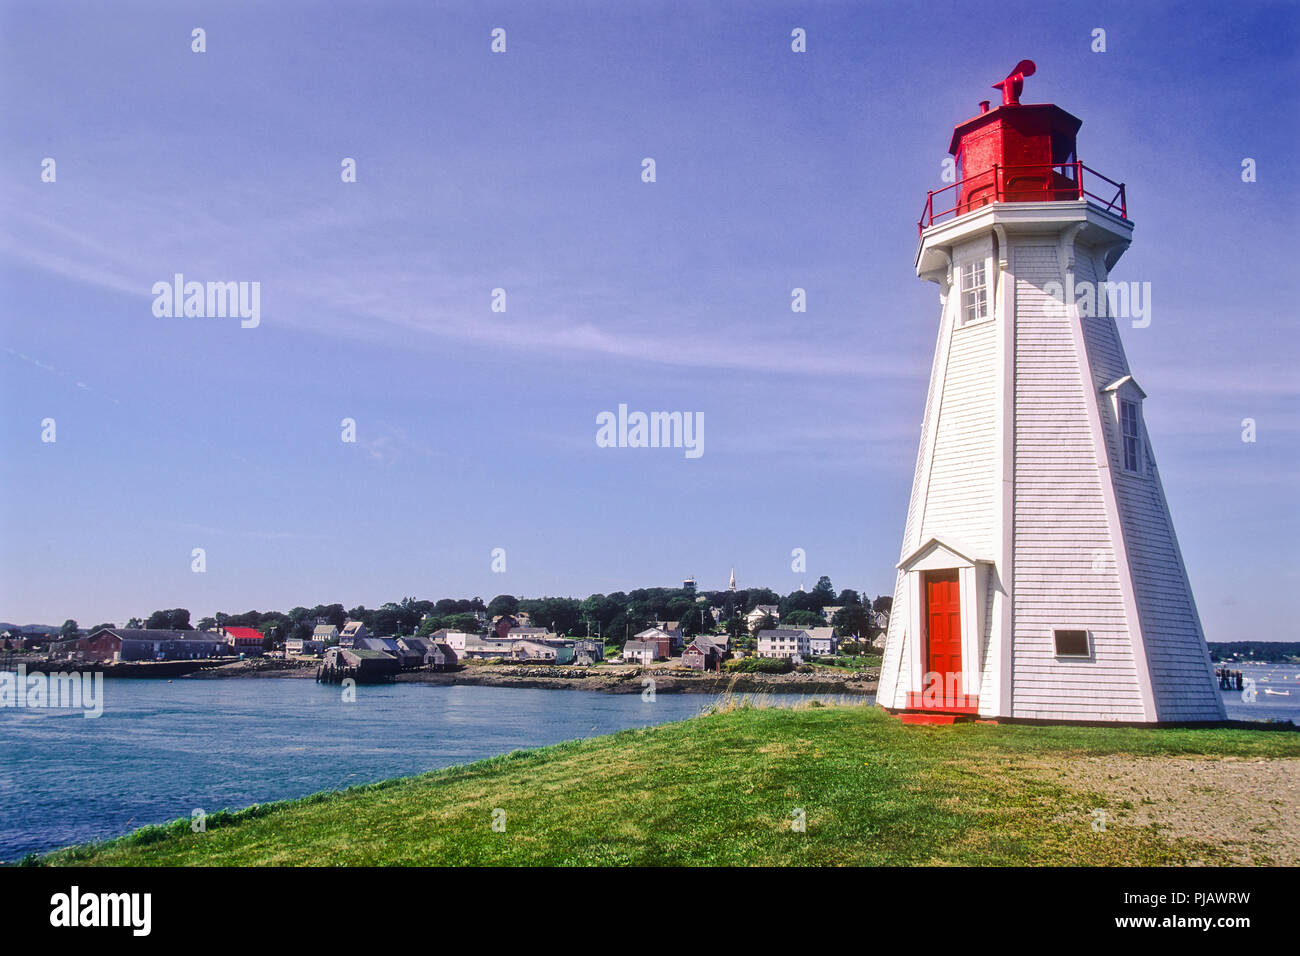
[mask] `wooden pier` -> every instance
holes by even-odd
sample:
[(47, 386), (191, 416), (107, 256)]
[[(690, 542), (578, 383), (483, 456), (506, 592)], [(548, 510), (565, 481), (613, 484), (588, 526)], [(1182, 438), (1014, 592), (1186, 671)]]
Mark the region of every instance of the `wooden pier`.
[(316, 682), (327, 684), (341, 684), (348, 679), (353, 679), (357, 684), (393, 682), (393, 675), (389, 673), (376, 673), (368, 669), (348, 666), (334, 666), (322, 664), (318, 666), (316, 673)]
[(1225, 666), (1216, 668), (1215, 675), (1219, 682), (1219, 687), (1224, 690), (1237, 690), (1239, 691), (1244, 689), (1243, 677), (1243, 672), (1238, 670), (1231, 670)]

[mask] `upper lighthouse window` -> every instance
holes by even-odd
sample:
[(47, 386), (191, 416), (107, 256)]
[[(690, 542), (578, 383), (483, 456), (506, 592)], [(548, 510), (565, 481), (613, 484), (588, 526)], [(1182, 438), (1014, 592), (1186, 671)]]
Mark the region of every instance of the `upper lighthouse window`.
[(1136, 473), (1140, 472), (1140, 444), (1138, 420), (1138, 408), (1136, 402), (1121, 399), (1119, 403), (1122, 441), (1123, 464), (1125, 471)]
[(975, 260), (962, 266), (960, 271), (961, 281), (961, 320), (964, 324), (988, 318), (988, 302), (985, 263), (983, 260)]

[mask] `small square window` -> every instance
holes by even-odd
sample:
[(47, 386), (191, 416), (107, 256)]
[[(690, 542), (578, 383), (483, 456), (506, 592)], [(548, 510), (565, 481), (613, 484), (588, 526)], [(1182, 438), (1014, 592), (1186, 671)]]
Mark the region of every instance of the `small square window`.
[(961, 285), (961, 320), (964, 324), (988, 318), (988, 304), (985, 269), (985, 261), (981, 259), (966, 264), (960, 269)]
[(1057, 656), (1086, 658), (1091, 656), (1089, 637), (1087, 630), (1074, 630), (1056, 629), (1054, 633), (1055, 652)]
[(1125, 471), (1136, 473), (1140, 472), (1141, 461), (1140, 428), (1139, 430), (1137, 403), (1129, 400), (1121, 400), (1119, 404), (1123, 461)]

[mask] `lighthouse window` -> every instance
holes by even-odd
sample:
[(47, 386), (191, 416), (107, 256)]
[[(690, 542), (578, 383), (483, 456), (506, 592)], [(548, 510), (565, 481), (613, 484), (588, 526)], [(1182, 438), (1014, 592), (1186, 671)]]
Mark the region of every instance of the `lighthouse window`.
[(988, 318), (987, 290), (984, 260), (977, 260), (966, 264), (961, 269), (961, 288), (962, 320), (963, 324)]
[(1054, 631), (1055, 652), (1057, 656), (1066, 657), (1091, 657), (1089, 637), (1087, 630), (1069, 630), (1059, 629)]
[(1136, 473), (1140, 471), (1140, 446), (1137, 403), (1132, 401), (1121, 400), (1119, 404), (1123, 455), (1123, 465), (1125, 470)]

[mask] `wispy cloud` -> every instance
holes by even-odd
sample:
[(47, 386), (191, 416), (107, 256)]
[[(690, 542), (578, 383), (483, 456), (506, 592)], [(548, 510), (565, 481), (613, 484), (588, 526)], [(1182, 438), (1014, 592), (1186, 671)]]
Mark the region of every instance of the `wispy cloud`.
[(226, 537), (250, 540), (318, 541), (329, 540), (332, 536), (317, 532), (302, 532), (282, 530), (244, 529), (189, 523), (166, 522), (161, 526), (171, 531), (220, 538)]
[[(152, 284), (180, 272), (195, 280), (254, 280), (262, 282), (264, 321), (311, 333), (370, 340), (386, 335), (397, 345), (444, 340), (531, 354), (598, 356), (686, 368), (730, 369), (812, 376), (854, 376), (863, 374), (863, 358), (846, 349), (810, 344), (806, 336), (775, 335), (755, 329), (745, 317), (728, 313), (646, 315), (647, 306), (601, 284), (598, 276), (514, 274), (510, 277), (452, 270), (436, 253), (413, 246), (396, 250), (400, 236), (418, 232), (418, 222), (387, 212), (378, 218), (391, 241), (361, 248), (336, 238), (377, 224), (356, 209), (350, 212), (306, 200), (301, 207), (279, 212), (261, 210), (256, 200), (238, 191), (200, 205), (151, 193), (125, 195), (107, 189), (92, 206), (36, 211), (12, 198), (1, 207), (0, 253), (10, 260), (74, 281), (140, 298), (142, 310), (150, 308)], [(872, 354), (872, 375), (882, 378), (924, 378), (927, 362), (920, 356)], [(526, 312), (491, 313), (489, 290), (502, 285), (536, 293), (536, 305)], [(210, 206), (221, 207), (227, 214), (213, 217)], [(664, 348), (665, 342), (676, 340), (682, 348)]]
[[(26, 354), (10, 347), (4, 347), (7, 353), (28, 364), (43, 371), (49, 372), (63, 379), (67, 379), (67, 373), (56, 366), (40, 359)], [(88, 392), (95, 391), (90, 385), (78, 379), (74, 379), (73, 384), (75, 388)], [(118, 399), (112, 399), (113, 404), (119, 404)]]
[(390, 466), (410, 455), (430, 458), (434, 456), (433, 447), (428, 441), (412, 437), (404, 428), (381, 421), (360, 431), (357, 443), (368, 459), (381, 465)]

